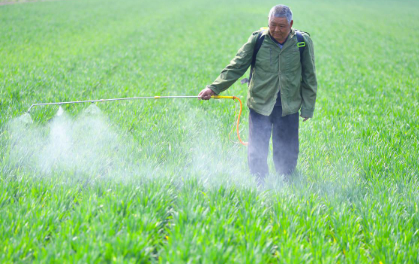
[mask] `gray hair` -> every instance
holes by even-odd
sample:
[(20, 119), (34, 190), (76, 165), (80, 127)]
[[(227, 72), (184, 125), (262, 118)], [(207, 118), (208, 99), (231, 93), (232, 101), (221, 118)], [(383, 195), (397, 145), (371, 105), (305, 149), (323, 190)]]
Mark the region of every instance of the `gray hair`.
[(277, 5), (273, 7), (272, 7), (269, 13), (268, 19), (270, 20), (273, 17), (284, 17), (287, 19), (288, 23), (290, 23), (292, 19), (292, 12), (288, 6), (282, 5)]

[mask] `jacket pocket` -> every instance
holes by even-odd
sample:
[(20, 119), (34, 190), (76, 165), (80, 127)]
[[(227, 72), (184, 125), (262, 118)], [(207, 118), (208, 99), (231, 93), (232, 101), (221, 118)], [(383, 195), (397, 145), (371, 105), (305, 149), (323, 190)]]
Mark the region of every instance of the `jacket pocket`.
[(286, 72), (298, 72), (298, 69), (301, 67), (300, 62), (300, 56), (299, 51), (297, 48), (296, 50), (292, 50), (286, 53), (286, 55), (281, 62), (281, 71)]
[(256, 71), (273, 72), (277, 73), (278, 71), (278, 58), (275, 54), (277, 53), (271, 48), (273, 47), (266, 46), (262, 46), (258, 52), (256, 57), (256, 61), (255, 65)]

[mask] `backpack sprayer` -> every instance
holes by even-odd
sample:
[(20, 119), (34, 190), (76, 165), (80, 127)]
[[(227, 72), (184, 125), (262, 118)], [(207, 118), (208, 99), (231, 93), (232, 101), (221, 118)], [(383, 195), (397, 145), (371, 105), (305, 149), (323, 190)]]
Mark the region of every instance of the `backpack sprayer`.
[[(101, 99), (95, 100), (73, 101), (64, 102), (44, 103), (40, 103), (32, 104), (26, 113), (30, 113), (31, 109), (36, 106), (62, 105), (69, 104), (92, 103), (104, 102), (115, 101), (136, 100), (147, 99), (170, 99), (187, 98), (191, 99), (193, 98), (198, 99), (201, 97), (197, 96), (148, 96), (144, 97), (135, 97), (121, 98)], [(240, 136), (239, 130), (240, 116), (241, 118), (242, 108), (242, 104), (241, 99), (235, 96), (211, 96), (211, 98), (216, 99), (231, 99), (236, 100), (240, 103), (240, 108), (238, 116), (236, 123), (236, 128), (237, 136), (239, 141), (242, 145), (247, 146), (248, 142), (243, 142)]]

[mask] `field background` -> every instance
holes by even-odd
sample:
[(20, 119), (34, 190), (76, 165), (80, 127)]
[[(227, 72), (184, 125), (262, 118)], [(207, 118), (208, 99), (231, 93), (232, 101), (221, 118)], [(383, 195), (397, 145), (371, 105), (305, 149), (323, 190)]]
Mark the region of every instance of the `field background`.
[[(418, 263), (419, 240), (418, 121), (419, 51), (419, 1), (285, 1), (294, 12), (294, 27), (309, 32), (314, 42), (319, 88), (314, 118), (300, 125), (300, 156), (297, 170), (291, 183), (284, 183), (281, 177), (271, 175), (265, 188), (258, 189), (247, 171), (246, 148), (237, 144), (234, 133), (229, 136), (238, 106), (228, 100), (203, 102), (187, 99), (103, 103), (96, 106), (80, 105), (65, 106), (62, 117), (56, 117), (58, 107), (38, 107), (31, 110), (33, 125), (22, 122), (28, 115), (22, 116), (32, 103), (155, 95), (194, 95), (214, 80), (254, 30), (267, 25), (267, 12), (277, 1), (175, 1), (160, 0), (150, 1), (66, 0), (0, 6), (0, 259), (1, 263), (32, 262), (106, 262), (274, 263), (338, 262), (343, 263)], [(247, 88), (237, 82), (224, 94), (240, 96), (244, 101)], [(71, 152), (63, 151), (61, 136), (73, 132)], [(247, 140), (247, 108), (240, 129)], [(58, 130), (58, 137), (50, 138)]]

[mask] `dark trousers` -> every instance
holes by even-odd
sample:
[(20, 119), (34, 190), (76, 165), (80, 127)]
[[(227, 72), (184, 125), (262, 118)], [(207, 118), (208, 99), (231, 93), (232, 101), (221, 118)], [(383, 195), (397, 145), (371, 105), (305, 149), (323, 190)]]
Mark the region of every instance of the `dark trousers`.
[(273, 159), (277, 173), (288, 175), (292, 173), (296, 167), (299, 150), (299, 141), (298, 137), (299, 123), (299, 114), (297, 113), (282, 117), (282, 106), (275, 106), (273, 111), (270, 116), (266, 116), (256, 113), (254, 110), (250, 109), (249, 120), (249, 132), (248, 155), (248, 163), (251, 174), (264, 178), (269, 172), (267, 160), (270, 139), (272, 134), (273, 150)]

